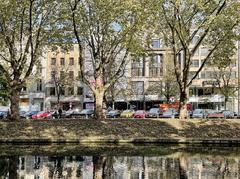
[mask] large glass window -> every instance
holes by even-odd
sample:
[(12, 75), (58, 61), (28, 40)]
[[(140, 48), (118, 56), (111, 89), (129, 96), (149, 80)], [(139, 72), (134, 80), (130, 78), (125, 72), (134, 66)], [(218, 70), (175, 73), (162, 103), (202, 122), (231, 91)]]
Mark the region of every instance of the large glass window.
[(162, 60), (162, 56), (160, 55), (152, 55), (150, 60), (149, 67), (149, 77), (158, 77), (163, 75)]
[(192, 60), (191, 62), (191, 66), (194, 67), (199, 67), (199, 60)]
[(202, 48), (200, 51), (201, 56), (207, 56), (209, 52), (210, 51), (206, 48)]
[(160, 39), (153, 39), (152, 42), (151, 47), (154, 48), (160, 48), (161, 43), (160, 45)]
[(133, 81), (132, 84), (132, 89), (134, 93), (134, 94), (139, 95), (143, 94), (144, 92), (144, 82), (142, 81)]
[(138, 58), (140, 59), (135, 59), (132, 61), (131, 68), (131, 73), (132, 77), (143, 76), (144, 76), (144, 68), (145, 64), (144, 63), (144, 59), (142, 58)]

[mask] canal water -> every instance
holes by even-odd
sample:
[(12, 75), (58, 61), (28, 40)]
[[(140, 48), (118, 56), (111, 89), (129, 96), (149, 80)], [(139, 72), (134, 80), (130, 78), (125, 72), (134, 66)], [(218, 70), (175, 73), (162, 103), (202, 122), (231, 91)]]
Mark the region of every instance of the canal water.
[(85, 145), (0, 145), (0, 179), (8, 178), (13, 179), (46, 179), (50, 178), (89, 179), (175, 179), (221, 179), (236, 179), (240, 178), (240, 146), (212, 145), (109, 145)]

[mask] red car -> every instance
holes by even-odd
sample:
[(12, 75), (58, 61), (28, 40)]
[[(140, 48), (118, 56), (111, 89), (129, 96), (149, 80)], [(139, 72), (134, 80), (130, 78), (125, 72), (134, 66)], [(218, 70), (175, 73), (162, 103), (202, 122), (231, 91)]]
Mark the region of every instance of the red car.
[(207, 113), (207, 118), (225, 118), (224, 114), (220, 111), (210, 111), (208, 115)]
[(40, 112), (32, 116), (32, 119), (45, 119), (51, 117), (51, 113), (50, 112), (46, 112), (42, 111), (43, 112)]
[(145, 118), (146, 114), (147, 113), (143, 110), (137, 110), (134, 114), (134, 118)]

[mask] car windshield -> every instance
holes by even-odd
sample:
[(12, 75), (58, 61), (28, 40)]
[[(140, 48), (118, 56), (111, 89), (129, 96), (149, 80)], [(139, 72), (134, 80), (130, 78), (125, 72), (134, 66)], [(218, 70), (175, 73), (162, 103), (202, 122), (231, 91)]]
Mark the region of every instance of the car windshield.
[(93, 111), (90, 109), (85, 109), (80, 112), (82, 113), (88, 113)]
[(160, 110), (157, 108), (151, 108), (149, 112), (152, 113), (156, 113)]
[(124, 110), (123, 113), (127, 113), (132, 112), (131, 110)]
[(111, 114), (116, 113), (119, 111), (115, 110), (113, 110), (108, 112)]
[(136, 112), (136, 113), (141, 114), (145, 113), (144, 112), (144, 110), (139, 110), (137, 111)]

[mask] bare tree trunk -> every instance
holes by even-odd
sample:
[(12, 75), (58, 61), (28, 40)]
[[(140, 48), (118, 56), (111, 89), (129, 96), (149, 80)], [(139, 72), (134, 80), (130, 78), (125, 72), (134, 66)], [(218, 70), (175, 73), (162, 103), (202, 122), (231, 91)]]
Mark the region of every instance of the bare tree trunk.
[(95, 92), (95, 117), (98, 121), (99, 120), (105, 119), (104, 111), (103, 110), (103, 106), (104, 92), (103, 90), (99, 90)]
[(10, 100), (11, 103), (10, 108), (11, 113), (10, 118), (10, 120), (14, 120), (12, 121), (19, 120), (20, 118), (19, 110), (20, 94), (20, 90), (16, 89), (12, 88), (14, 89), (11, 89), (11, 93)]
[(180, 97), (179, 112), (179, 119), (187, 119), (188, 117), (187, 104), (187, 99), (188, 99), (187, 95), (188, 97), (187, 92), (189, 90), (185, 89), (182, 89), (180, 93)]

